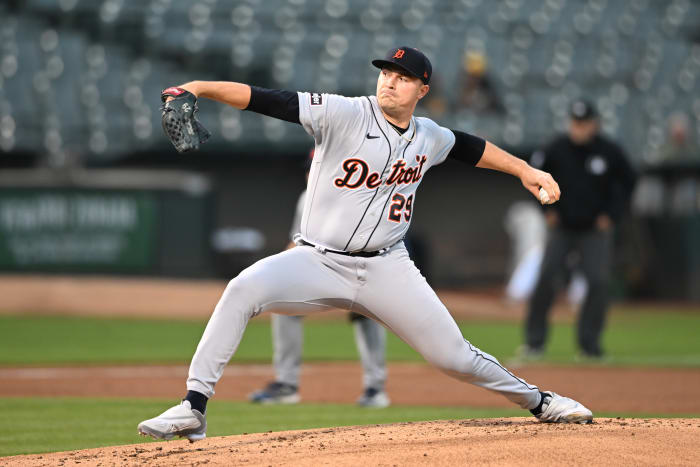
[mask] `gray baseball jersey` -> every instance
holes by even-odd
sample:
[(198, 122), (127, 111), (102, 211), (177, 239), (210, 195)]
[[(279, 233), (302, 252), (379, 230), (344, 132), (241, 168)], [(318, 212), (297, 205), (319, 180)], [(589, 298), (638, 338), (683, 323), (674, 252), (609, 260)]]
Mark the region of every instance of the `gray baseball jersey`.
[(305, 204), (300, 233), (305, 240), (330, 249), (346, 251), (366, 250), (373, 251), (390, 246), (403, 238), (409, 227), (415, 205), (416, 190), (427, 170), (445, 159), (455, 141), (454, 133), (426, 118), (412, 118), (408, 129), (402, 136), (384, 118), (375, 96), (350, 98), (331, 94), (299, 93), (299, 116), (304, 129), (315, 139), (316, 147), (309, 178), (307, 198)]
[[(273, 341), (273, 362), (275, 373), (275, 381), (295, 386), (299, 386), (302, 357), (303, 335), (302, 316), (295, 316), (283, 315), (274, 313), (271, 318)], [(363, 387), (384, 390), (387, 372), (385, 362), (386, 336), (385, 328), (372, 319), (354, 320), (353, 325), (356, 344), (363, 370)], [(305, 191), (299, 195), (290, 233), (291, 240), (299, 233), (303, 214), (306, 195)]]
[(295, 237), (300, 231), (307, 191), (305, 189), (300, 195), (297, 201), (295, 212), (292, 224), (290, 230), (290, 240), (294, 240)]
[[(409, 226), (415, 205), (416, 189), (428, 169), (444, 160), (455, 143), (455, 133), (425, 118), (412, 118), (408, 130), (402, 135), (386, 121), (374, 97), (348, 98), (336, 95), (299, 93), (299, 121), (316, 142), (301, 224), (301, 238), (317, 247), (301, 245), (257, 262), (231, 281), (224, 292), (205, 330), (191, 363), (187, 388), (210, 397), (229, 360), (237, 348), (248, 320), (270, 308), (309, 313), (335, 307), (347, 308), (379, 321), (415, 349), (429, 362), (451, 376), (497, 392), (526, 409), (536, 408), (541, 399), (538, 388), (513, 375), (492, 356), (475, 347), (464, 338), (453, 318), (412, 262), (401, 240)], [(378, 252), (367, 257), (339, 254), (331, 250)]]

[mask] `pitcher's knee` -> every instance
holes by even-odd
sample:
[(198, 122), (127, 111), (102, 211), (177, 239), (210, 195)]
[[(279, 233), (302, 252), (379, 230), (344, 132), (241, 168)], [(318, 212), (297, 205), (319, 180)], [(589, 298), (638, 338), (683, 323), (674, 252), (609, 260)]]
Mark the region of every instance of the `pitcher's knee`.
[(457, 374), (464, 375), (469, 375), (474, 373), (475, 369), (471, 352), (467, 346), (460, 346), (460, 348), (449, 352), (444, 352), (441, 354), (426, 355), (425, 357), (427, 361), (442, 371), (452, 376)]
[(435, 365), (438, 369), (447, 375), (458, 380), (470, 382), (475, 378), (475, 369), (469, 360), (462, 358), (453, 358), (453, 359), (441, 361), (439, 365)]
[(232, 308), (242, 310), (249, 313), (250, 317), (256, 314), (259, 310), (262, 298), (260, 295), (260, 287), (253, 283), (245, 274), (241, 273), (235, 278), (229, 281), (221, 300), (226, 305), (236, 305)]
[(240, 277), (240, 274), (229, 281), (226, 288), (225, 292), (229, 294), (233, 294), (238, 295), (245, 291), (246, 286), (245, 282), (247, 282)]

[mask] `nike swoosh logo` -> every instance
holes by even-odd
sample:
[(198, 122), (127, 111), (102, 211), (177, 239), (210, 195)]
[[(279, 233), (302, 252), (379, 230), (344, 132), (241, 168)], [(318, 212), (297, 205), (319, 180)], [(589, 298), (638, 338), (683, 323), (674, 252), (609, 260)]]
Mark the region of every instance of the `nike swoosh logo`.
[(183, 430), (190, 429), (198, 428), (201, 424), (198, 422), (191, 421), (193, 422), (185, 423), (171, 423), (169, 432), (170, 431), (178, 432)]
[(378, 136), (373, 136), (368, 133), (367, 132), (366, 138), (369, 139), (375, 139), (380, 137)]

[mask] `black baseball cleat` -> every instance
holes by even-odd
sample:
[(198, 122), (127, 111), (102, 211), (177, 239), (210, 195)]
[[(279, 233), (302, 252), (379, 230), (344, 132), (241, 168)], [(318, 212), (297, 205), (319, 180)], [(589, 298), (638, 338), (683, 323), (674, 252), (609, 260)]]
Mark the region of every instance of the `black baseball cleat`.
[(357, 404), (362, 407), (373, 408), (384, 408), (390, 406), (390, 400), (388, 396), (385, 391), (376, 389), (372, 387), (367, 387), (361, 397), (357, 400)]
[(295, 404), (299, 402), (300, 398), (297, 386), (293, 385), (274, 381), (276, 382), (269, 383), (264, 389), (256, 391), (249, 395), (249, 400), (254, 403), (267, 404)]

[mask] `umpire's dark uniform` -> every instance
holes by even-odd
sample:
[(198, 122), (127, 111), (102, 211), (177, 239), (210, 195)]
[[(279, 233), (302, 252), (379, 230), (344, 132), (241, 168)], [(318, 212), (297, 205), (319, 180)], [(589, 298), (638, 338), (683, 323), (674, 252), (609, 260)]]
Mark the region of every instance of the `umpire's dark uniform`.
[(579, 266), (588, 281), (588, 292), (581, 310), (578, 326), (578, 344), (584, 356), (599, 357), (603, 355), (599, 342), (608, 304), (608, 293), (612, 248), (612, 226), (622, 215), (634, 185), (635, 175), (620, 147), (598, 133), (598, 124), (594, 108), (586, 100), (572, 103), (569, 133), (556, 138), (542, 150), (533, 154), (531, 164), (550, 173), (558, 183), (562, 192), (560, 200), (555, 204), (546, 206), (549, 229), (548, 241), (537, 286), (530, 300), (526, 328), (526, 345), (533, 355), (543, 350), (547, 334), (547, 317), (557, 290), (566, 274), (566, 259), (573, 250), (579, 253)]

